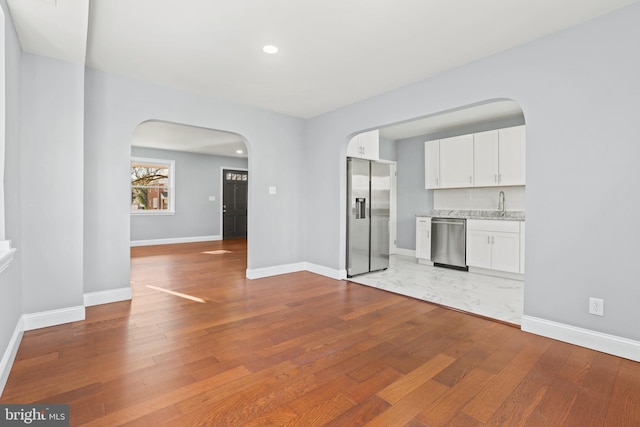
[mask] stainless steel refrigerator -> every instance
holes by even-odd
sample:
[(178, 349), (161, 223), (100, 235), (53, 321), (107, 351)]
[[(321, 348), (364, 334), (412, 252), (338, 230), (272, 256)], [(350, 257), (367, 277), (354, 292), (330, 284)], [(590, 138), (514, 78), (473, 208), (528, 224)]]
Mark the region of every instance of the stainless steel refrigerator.
[(351, 277), (359, 274), (386, 269), (389, 265), (389, 220), (390, 198), (390, 168), (388, 164), (354, 158), (347, 158), (347, 276)]

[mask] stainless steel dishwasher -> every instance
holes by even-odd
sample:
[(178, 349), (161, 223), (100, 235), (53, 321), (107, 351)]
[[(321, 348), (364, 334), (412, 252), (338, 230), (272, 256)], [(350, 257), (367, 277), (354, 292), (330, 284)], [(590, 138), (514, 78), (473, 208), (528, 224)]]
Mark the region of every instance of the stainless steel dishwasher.
[(466, 258), (466, 219), (456, 218), (440, 218), (434, 217), (432, 220), (432, 241), (431, 239), (432, 260), (436, 266), (448, 267), (467, 271)]

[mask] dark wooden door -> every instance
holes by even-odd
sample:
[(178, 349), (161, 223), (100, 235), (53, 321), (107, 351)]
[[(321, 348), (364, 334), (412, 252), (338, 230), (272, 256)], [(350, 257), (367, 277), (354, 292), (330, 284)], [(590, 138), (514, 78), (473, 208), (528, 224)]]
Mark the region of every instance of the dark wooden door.
[(247, 215), (248, 193), (248, 171), (230, 170), (225, 169), (223, 172), (223, 239), (242, 238), (247, 236)]

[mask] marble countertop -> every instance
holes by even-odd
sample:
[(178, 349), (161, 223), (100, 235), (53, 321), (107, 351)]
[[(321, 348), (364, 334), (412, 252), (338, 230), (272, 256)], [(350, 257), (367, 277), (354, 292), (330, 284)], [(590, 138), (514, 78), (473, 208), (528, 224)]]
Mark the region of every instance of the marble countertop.
[(440, 217), (455, 218), (478, 219), (506, 220), (519, 221), (525, 221), (525, 211), (506, 211), (504, 216), (501, 216), (499, 211), (495, 210), (434, 210), (429, 213), (420, 213), (415, 216), (418, 217)]

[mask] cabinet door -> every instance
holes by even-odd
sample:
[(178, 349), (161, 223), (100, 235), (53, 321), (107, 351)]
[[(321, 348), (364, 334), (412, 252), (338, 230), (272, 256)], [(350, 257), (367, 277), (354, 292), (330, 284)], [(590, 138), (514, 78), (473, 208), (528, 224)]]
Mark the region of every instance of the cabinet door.
[(474, 134), (473, 150), (474, 158), (474, 186), (499, 186), (498, 179), (499, 170), (498, 172), (499, 159), (498, 150), (499, 146), (498, 139), (499, 134), (497, 130), (484, 132)]
[(525, 273), (525, 267), (524, 263), (525, 259), (525, 222), (520, 222), (520, 273), (523, 274)]
[(431, 218), (421, 218), (416, 218), (416, 257), (420, 259), (424, 259), (431, 260)]
[(347, 157), (360, 158), (362, 154), (361, 155), (360, 135), (355, 135), (350, 141), (347, 148)]
[(362, 152), (361, 157), (370, 160), (379, 160), (379, 130), (374, 130), (360, 134), (360, 144)]
[(440, 140), (425, 141), (425, 185), (426, 189), (434, 189), (440, 187), (440, 155), (439, 148)]
[(450, 188), (473, 187), (473, 134), (469, 134), (440, 140), (440, 188)]
[(491, 238), (492, 243), (491, 256), (491, 261), (492, 269), (508, 272), (519, 273), (520, 271), (520, 238), (519, 233), (493, 232)]
[(523, 125), (499, 130), (499, 177), (500, 185), (525, 185), (525, 128)]
[(473, 230), (467, 230), (466, 249), (467, 266), (490, 269), (491, 267), (491, 233), (485, 231)]

